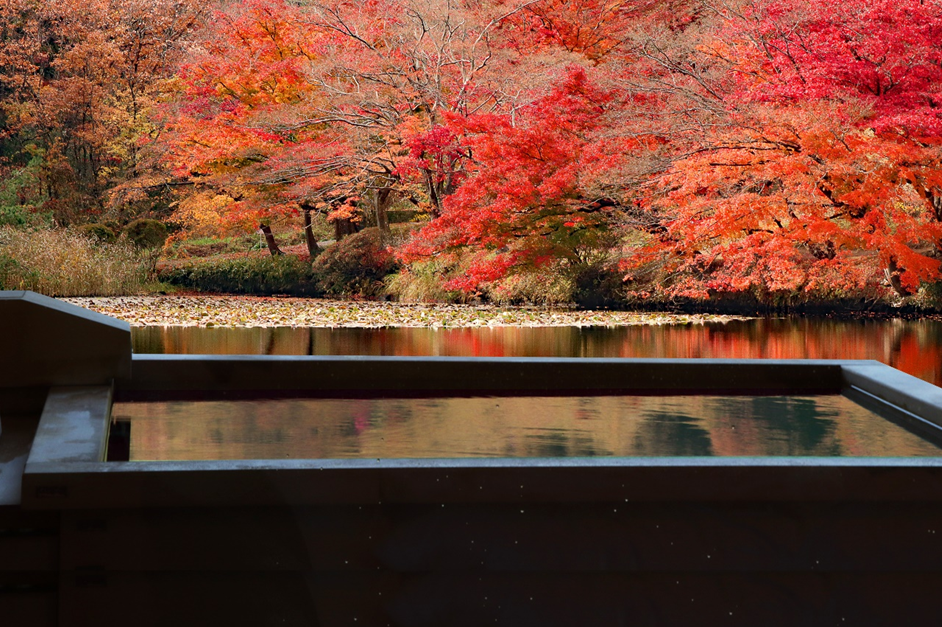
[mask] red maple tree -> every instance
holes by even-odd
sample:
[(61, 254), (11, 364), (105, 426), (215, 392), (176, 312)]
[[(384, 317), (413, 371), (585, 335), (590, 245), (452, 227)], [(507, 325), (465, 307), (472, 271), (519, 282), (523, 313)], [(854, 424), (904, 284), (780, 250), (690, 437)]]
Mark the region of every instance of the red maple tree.
[(659, 181), (662, 193), (648, 202), (649, 210), (661, 216), (662, 228), (635, 257), (629, 278), (634, 278), (646, 264), (658, 263), (667, 279), (661, 289), (670, 294), (704, 297), (714, 293), (750, 291), (763, 296), (808, 293), (838, 297), (886, 285), (900, 295), (912, 294), (922, 282), (938, 280), (942, 213), (940, 81), (942, 77), (942, 15), (931, 2), (849, 2), (839, 12), (823, 0), (751, 2), (742, 11), (725, 11), (717, 34), (700, 47), (699, 63), (721, 69), (707, 88), (694, 84), (689, 88), (715, 104), (713, 122), (685, 144), (678, 142), (680, 157)]
[(513, 113), (452, 117), (448, 124), (459, 133), (474, 161), (467, 180), (445, 203), (441, 216), (424, 227), (403, 251), (404, 260), (416, 261), (440, 254), (461, 252), (473, 255), (473, 261), (462, 275), (452, 280), (447, 287), (474, 292), (481, 284), (496, 281), (517, 267), (539, 267), (554, 262), (575, 266), (586, 263), (593, 253), (606, 245), (605, 236), (611, 229), (613, 202), (593, 187), (598, 175), (611, 161), (611, 147), (598, 134), (613, 96), (593, 84), (585, 69), (573, 65), (563, 72), (553, 90)]

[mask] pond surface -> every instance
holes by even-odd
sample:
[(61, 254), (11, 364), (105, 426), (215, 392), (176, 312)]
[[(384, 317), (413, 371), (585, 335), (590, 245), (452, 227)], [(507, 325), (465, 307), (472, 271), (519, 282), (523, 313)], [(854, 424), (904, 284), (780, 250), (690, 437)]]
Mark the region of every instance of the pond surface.
[(353, 354), (371, 355), (536, 356), (587, 357), (875, 359), (942, 386), (942, 322), (890, 320), (872, 321), (845, 321), (821, 319), (758, 319), (714, 324), (655, 325), (606, 328), (596, 327), (504, 327), (441, 329), (418, 328), (389, 328), (385, 329), (136, 327), (132, 330), (133, 349), (139, 353), (334, 355)]
[(117, 422), (130, 422), (130, 461), (175, 460), (364, 458), (569, 457), (623, 456), (942, 456), (938, 448), (841, 396), (788, 397), (654, 396), (597, 396), (593, 397), (502, 397), (379, 399), (273, 399), (257, 401), (210, 401), (115, 403), (112, 415)]

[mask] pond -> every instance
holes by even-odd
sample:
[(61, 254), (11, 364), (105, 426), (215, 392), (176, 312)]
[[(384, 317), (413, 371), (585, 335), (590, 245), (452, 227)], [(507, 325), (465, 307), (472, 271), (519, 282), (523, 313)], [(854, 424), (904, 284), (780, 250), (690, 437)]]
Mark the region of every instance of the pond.
[(508, 356), (714, 358), (786, 358), (875, 359), (938, 385), (942, 385), (942, 322), (931, 320), (885, 320), (863, 321), (816, 319), (779, 319), (767, 318), (726, 323), (611, 327), (557, 327), (411, 328), (364, 329), (350, 328), (252, 328), (138, 327), (132, 329), (133, 348), (136, 353), (329, 355), (452, 356)]

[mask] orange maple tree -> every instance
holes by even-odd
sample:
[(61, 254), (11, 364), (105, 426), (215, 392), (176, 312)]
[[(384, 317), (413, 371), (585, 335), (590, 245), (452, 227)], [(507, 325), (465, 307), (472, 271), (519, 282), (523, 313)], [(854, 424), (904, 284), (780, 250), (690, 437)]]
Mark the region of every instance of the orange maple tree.
[(491, 33), (508, 10), (489, 3), (459, 4), (448, 2), (335, 2), (298, 5), (280, 0), (254, 0), (220, 11), (198, 54), (180, 71), (179, 90), (167, 111), (162, 160), (177, 178), (198, 189), (186, 191), (179, 215), (193, 222), (252, 222), (264, 214), (322, 211), (337, 221), (368, 218), (388, 234), (387, 210), (398, 197), (434, 215), (460, 179), (465, 152), (450, 143), (453, 136), (441, 126), (446, 112), (462, 114), (496, 106), (503, 100), (501, 85), (512, 79), (490, 71), (504, 59), (491, 43)]
[[(282, 1), (255, 0), (228, 6), (213, 13), (212, 26), (207, 28), (175, 78), (171, 95), (161, 113), (163, 133), (149, 148), (157, 167), (128, 186), (143, 189), (172, 182), (182, 194), (174, 216), (188, 227), (213, 232), (261, 226), (266, 233), (273, 254), (278, 252), (267, 225), (272, 217), (302, 212), (299, 202), (303, 195), (285, 190), (285, 182), (316, 178), (316, 165), (331, 157), (331, 140), (318, 128), (302, 124), (305, 112), (317, 103), (318, 95), (305, 78), (308, 63), (319, 55), (318, 42), (309, 38), (296, 6)], [(311, 231), (310, 210), (303, 211), (308, 245), (312, 255), (317, 246)]]
[(201, 9), (195, 0), (91, 0), (79, 3), (2, 0), (0, 7), (0, 107), (3, 118), (3, 151), (11, 168), (33, 164), (37, 174), (36, 204), (62, 224), (80, 221), (84, 215), (102, 213), (108, 206), (110, 188), (126, 177), (135, 175), (141, 166), (138, 144), (158, 131), (149, 116), (161, 93), (161, 83), (172, 71), (182, 43), (198, 25)]

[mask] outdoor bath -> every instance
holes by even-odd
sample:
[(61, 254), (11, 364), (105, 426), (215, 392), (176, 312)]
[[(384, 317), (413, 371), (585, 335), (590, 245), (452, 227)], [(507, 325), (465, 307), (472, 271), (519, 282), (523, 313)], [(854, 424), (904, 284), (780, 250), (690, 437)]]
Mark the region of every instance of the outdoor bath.
[[(0, 608), (43, 624), (436, 625), (807, 624), (915, 622), (934, 610), (942, 543), (935, 531), (942, 512), (942, 461), (936, 446), (942, 415), (942, 390), (876, 362), (812, 360), (718, 360), (131, 355), (126, 325), (35, 295), (14, 291), (0, 299), (5, 324), (30, 320), (3, 356), (2, 446), (21, 448), (3, 458), (3, 479), (19, 471), (17, 490), (4, 492), (4, 528), (40, 530), (46, 557), (3, 570), (6, 580), (20, 579), (21, 593), (0, 594)], [(26, 551), (22, 534), (6, 533), (0, 546)], [(131, 461), (105, 461), (123, 445)]]

